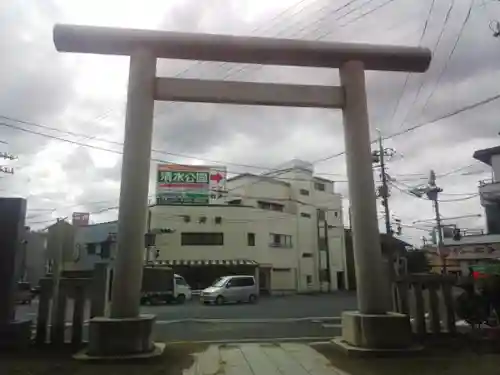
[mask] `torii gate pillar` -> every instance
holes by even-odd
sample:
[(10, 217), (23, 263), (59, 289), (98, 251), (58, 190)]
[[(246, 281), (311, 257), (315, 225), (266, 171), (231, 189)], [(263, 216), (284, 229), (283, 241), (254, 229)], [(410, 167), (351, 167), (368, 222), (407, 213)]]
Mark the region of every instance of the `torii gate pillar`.
[[(421, 72), (427, 71), (432, 56), (428, 49), (410, 47), (384, 46), (313, 41), (167, 32), (67, 25), (56, 25), (54, 29), (54, 41), (57, 51), (130, 56), (130, 66), (118, 227), (118, 248), (112, 294), (111, 316), (107, 318), (96, 318), (90, 321), (89, 354), (100, 356), (152, 353), (154, 347), (151, 337), (155, 317), (139, 315), (139, 306), (142, 274), (151, 148), (154, 100), (305, 107), (335, 108), (343, 110), (347, 166), (352, 214), (355, 264), (357, 281), (358, 312), (344, 312), (342, 336), (337, 342), (344, 347), (376, 350), (409, 348), (411, 344), (411, 330), (408, 316), (388, 313), (390, 309), (386, 277), (383, 267), (376, 208), (365, 84), (365, 70)], [(342, 87), (197, 80), (190, 79), (156, 78), (156, 58), (162, 58), (310, 67), (339, 68)]]

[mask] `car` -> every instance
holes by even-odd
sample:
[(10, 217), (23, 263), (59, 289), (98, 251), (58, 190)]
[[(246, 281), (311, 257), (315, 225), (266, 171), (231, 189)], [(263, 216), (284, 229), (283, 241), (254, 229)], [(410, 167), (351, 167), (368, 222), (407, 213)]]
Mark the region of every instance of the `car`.
[(237, 303), (244, 302), (253, 303), (257, 302), (259, 294), (259, 289), (253, 276), (236, 276), (226, 276), (219, 278), (209, 287), (203, 290), (200, 295), (200, 302), (207, 304), (212, 303), (219, 305), (232, 302)]

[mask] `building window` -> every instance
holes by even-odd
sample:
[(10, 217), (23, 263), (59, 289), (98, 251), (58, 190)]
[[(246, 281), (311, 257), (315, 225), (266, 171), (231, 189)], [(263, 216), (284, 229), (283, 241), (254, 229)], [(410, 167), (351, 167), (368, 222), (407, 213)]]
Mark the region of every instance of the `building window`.
[(283, 212), (284, 206), (284, 205), (279, 204), (270, 202), (258, 201), (258, 207), (261, 209), (276, 211)]
[(337, 219), (338, 218), (339, 212), (338, 211), (334, 211), (334, 215)]
[(248, 246), (255, 246), (255, 233), (247, 233), (247, 242)]
[(308, 285), (312, 284), (312, 276), (310, 275), (306, 275), (306, 282)]
[(304, 212), (299, 215), (302, 217), (307, 218), (311, 218), (311, 215), (308, 213), (304, 213)]
[(101, 249), (101, 258), (104, 259), (109, 259), (111, 254), (111, 242), (109, 241), (104, 241), (103, 243), (102, 241), (100, 245)]
[(300, 189), (299, 191), (301, 195), (308, 196), (309, 196), (309, 190), (304, 189)]
[(316, 211), (318, 212), (318, 220), (322, 220), (322, 221), (326, 220), (326, 215), (325, 211), (321, 210)]
[(326, 188), (325, 184), (317, 182), (315, 182), (314, 185), (314, 189), (318, 191), (325, 191), (326, 189)]
[(271, 233), (270, 236), (270, 246), (273, 247), (291, 248), (292, 246), (292, 237), (291, 235), (277, 234)]
[(242, 199), (235, 199), (231, 200), (227, 202), (229, 206), (230, 205), (241, 205), (242, 203)]
[(89, 243), (86, 245), (87, 249), (87, 254), (90, 255), (96, 255), (96, 244), (94, 243)]
[(302, 258), (312, 258), (313, 256), (313, 254), (311, 253), (303, 253), (302, 256)]
[(327, 243), (327, 241), (325, 237), (319, 237), (318, 240), (318, 246), (320, 251), (324, 251), (328, 250)]
[(181, 246), (220, 246), (224, 244), (224, 237), (223, 233), (198, 232), (185, 232), (181, 234)]

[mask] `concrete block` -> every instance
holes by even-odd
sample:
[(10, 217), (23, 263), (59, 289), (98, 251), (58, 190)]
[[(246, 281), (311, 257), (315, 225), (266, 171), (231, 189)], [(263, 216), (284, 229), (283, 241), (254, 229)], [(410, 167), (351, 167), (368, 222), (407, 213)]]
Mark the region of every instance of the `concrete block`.
[(143, 353), (149, 353), (156, 350), (152, 338), (152, 332), (155, 319), (155, 315), (142, 315), (136, 318), (128, 318), (118, 319), (101, 317), (97, 317), (90, 320), (89, 325), (89, 336), (88, 355), (101, 357), (108, 356), (135, 355)]
[(19, 349), (28, 347), (31, 343), (31, 338), (32, 320), (16, 320), (6, 323), (0, 324), (0, 349)]
[(395, 349), (408, 348), (412, 346), (412, 331), (409, 317), (407, 315), (389, 312), (382, 315), (369, 315), (354, 311), (355, 312), (343, 312), (342, 317), (342, 338), (344, 342), (352, 346), (370, 349)]
[(353, 346), (344, 341), (342, 337), (335, 337), (331, 342), (336, 350), (345, 355), (350, 357), (361, 358), (373, 358), (402, 357), (406, 357), (414, 355), (418, 355), (425, 348), (421, 345), (417, 344), (409, 347), (393, 349), (384, 349), (366, 348)]

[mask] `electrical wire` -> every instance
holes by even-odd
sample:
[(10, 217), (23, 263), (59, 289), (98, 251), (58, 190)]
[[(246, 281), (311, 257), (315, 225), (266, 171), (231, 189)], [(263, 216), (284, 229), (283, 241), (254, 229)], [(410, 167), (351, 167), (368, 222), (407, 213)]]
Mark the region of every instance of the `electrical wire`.
[[(105, 151), (117, 154), (122, 155), (124, 151), (115, 150), (100, 146), (93, 145), (56, 136), (20, 127), (16, 125), (0, 122), (0, 126), (6, 127), (31, 134), (40, 136), (59, 141), (77, 145), (77, 146), (84, 147), (101, 151)], [(231, 162), (210, 160), (215, 163), (217, 163), (247, 167), (269, 170), (268, 174), (271, 173), (281, 172), (281, 169), (273, 169), (246, 164), (233, 163)], [(323, 172), (321, 173), (317, 173), (318, 176), (345, 176), (341, 174)], [(174, 164), (173, 162), (157, 158), (151, 158), (151, 161), (169, 164)], [(245, 174), (248, 172), (232, 170), (227, 170), (227, 173), (240, 174)], [(279, 178), (272, 176), (268, 176), (278, 179), (297, 181), (304, 181), (304, 180), (293, 178)], [(209, 159), (205, 159), (194, 156), (188, 156), (199, 160), (210, 161)], [(347, 182), (347, 180), (335, 180), (334, 182)], [(122, 143), (114, 142), (114, 144), (123, 145)], [(39, 124), (31, 123), (35, 126)], [(157, 153), (162, 151), (156, 150)], [(265, 175), (261, 175), (261, 177), (265, 177)]]
[[(497, 94), (481, 100), (477, 102), (467, 105), (443, 115), (437, 117), (429, 121), (418, 123), (406, 129), (391, 134), (387, 136), (382, 137), (383, 140), (391, 139), (408, 133), (423, 127), (446, 119), (476, 108), (490, 103), (500, 99), (500, 94)], [(345, 154), (345, 150), (335, 154), (318, 159), (312, 162), (312, 164), (316, 164), (322, 162), (330, 160), (334, 158)], [(371, 141), (372, 144), (378, 142), (378, 139)]]
[(470, 0), (470, 5), (467, 13), (462, 23), (456, 39), (452, 48), (440, 72), (435, 85), (430, 93), (427, 97), (422, 108), (419, 112), (417, 119), (424, 115), (430, 101), (439, 87), (442, 79), (451, 61), (461, 39), (466, 26), (470, 18), (475, 0)]
[[(392, 114), (389, 124), (391, 124), (391, 128), (396, 115), (407, 87), (411, 73), (407, 72), (406, 75), (405, 80), (400, 93)], [(436, 0), (432, 0), (429, 9), (424, 25), (422, 32), (419, 39), (418, 45), (421, 45), (425, 36), (429, 24)]]
[[(264, 30), (271, 29), (276, 26), (276, 24), (280, 22), (280, 18), (284, 19), (287, 14), (295, 8), (306, 2), (308, 0), (300, 0), (285, 9), (274, 16), (271, 20), (267, 20), (265, 24), (259, 26), (253, 29), (250, 33), (251, 34)], [(83, 121), (82, 124), (86, 124), (100, 120), (103, 120), (110, 116), (113, 113), (117, 111), (118, 107), (123, 105), (123, 101), (119, 106), (109, 108), (103, 113), (99, 115), (88, 121)], [(204, 65), (208, 63), (207, 61), (196, 61), (188, 67), (177, 73), (173, 77), (175, 78), (180, 77), (194, 68)], [(303, 10), (313, 5), (317, 1), (313, 1), (312, 3), (305, 7), (300, 11), (292, 14), (292, 16), (302, 13)], [(222, 66), (227, 63), (220, 63), (219, 66)], [(270, 29), (269, 25), (274, 22), (274, 23)]]
[[(452, 0), (446, 14), (441, 28), (440, 33), (432, 50), (432, 56), (435, 55), (444, 35), (450, 16), (455, 4), (455, 0)], [(416, 93), (403, 119), (400, 124), (399, 129), (403, 128), (403, 127), (412, 111), (413, 108), (419, 97), (425, 82), (425, 75), (420, 81), (420, 83)]]

